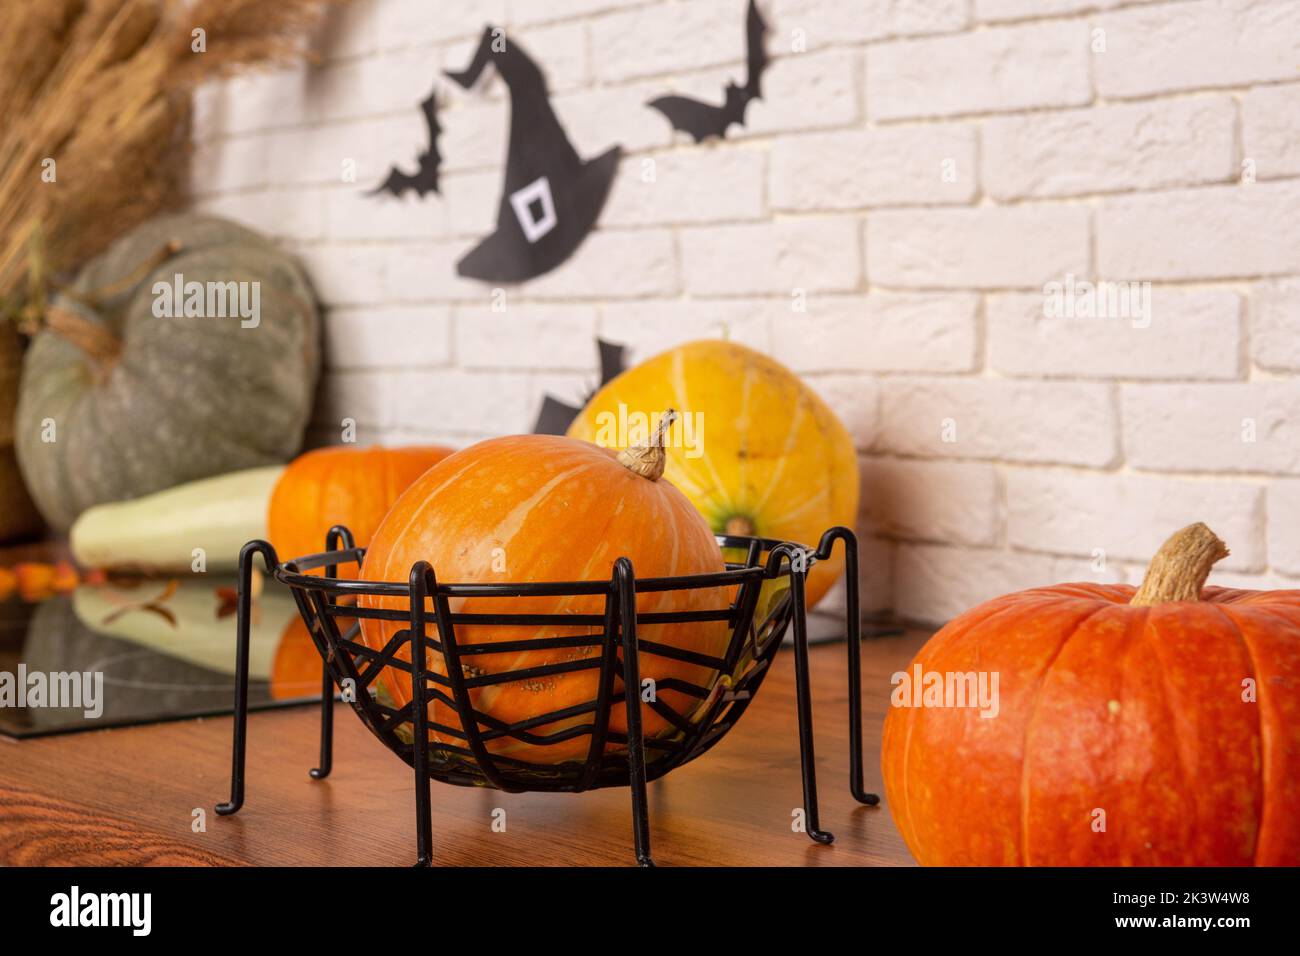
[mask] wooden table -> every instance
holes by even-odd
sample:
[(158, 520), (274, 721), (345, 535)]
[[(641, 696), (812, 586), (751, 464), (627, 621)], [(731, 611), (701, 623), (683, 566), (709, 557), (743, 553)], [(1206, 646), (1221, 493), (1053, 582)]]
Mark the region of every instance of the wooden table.
[[(258, 713), (250, 717), (247, 802), (237, 816), (220, 818), (211, 809), (228, 795), (232, 719), (202, 719), (18, 741), (0, 736), (0, 864), (408, 865), (414, 861), (413, 772), (380, 744), (341, 703), (337, 709), (334, 771), (326, 781), (312, 781), (306, 773), (317, 757), (317, 706)], [(801, 798), (792, 655), (784, 648), (757, 699), (735, 729), (713, 751), (649, 786), (652, 850), (659, 865), (908, 865), (913, 864), (886, 807), (860, 807), (848, 792), (846, 646), (837, 642), (813, 647), (811, 663), (822, 827), (836, 834), (834, 845), (820, 847), (790, 827)], [(633, 861), (629, 797), (624, 787), (578, 795), (512, 794), (432, 784), (435, 865), (630, 865)], [(879, 742), (893, 672), (903, 669), (929, 634), (914, 630), (900, 637), (870, 639), (862, 647), (867, 788), (880, 793)], [(493, 832), (494, 810), (505, 810), (505, 832)], [(195, 832), (195, 810), (204, 811), (206, 831)]]

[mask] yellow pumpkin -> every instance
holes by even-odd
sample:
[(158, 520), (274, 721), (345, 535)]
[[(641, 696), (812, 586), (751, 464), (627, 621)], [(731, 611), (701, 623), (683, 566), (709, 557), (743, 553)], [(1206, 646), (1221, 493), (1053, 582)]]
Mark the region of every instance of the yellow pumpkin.
[[(831, 409), (798, 376), (771, 358), (746, 347), (721, 340), (702, 340), (671, 349), (620, 375), (597, 392), (569, 428), (568, 435), (613, 449), (638, 444), (666, 409), (676, 408), (682, 416), (669, 433), (665, 478), (687, 495), (715, 532), (754, 535), (816, 547), (823, 532), (834, 525), (855, 526), (859, 499), (858, 461), (852, 438)], [(809, 606), (823, 597), (843, 572), (843, 560), (838, 553), (813, 568), (806, 583)]]

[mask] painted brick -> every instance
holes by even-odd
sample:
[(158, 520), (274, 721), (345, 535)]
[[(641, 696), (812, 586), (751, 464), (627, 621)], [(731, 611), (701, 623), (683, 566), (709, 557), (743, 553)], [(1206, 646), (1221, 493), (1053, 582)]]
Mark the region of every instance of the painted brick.
[(1300, 174), (1300, 83), (1249, 90), (1241, 98), (1243, 153), (1245, 159), (1253, 161), (1255, 177), (1264, 180)]
[(1251, 347), (1252, 359), (1263, 368), (1292, 371), (1300, 370), (1300, 280), (1291, 279), (1256, 285), (1252, 296)]
[(974, 129), (966, 125), (948, 124), (938, 125), (782, 137), (772, 145), (769, 192), (775, 209), (802, 211), (970, 202), (976, 193), (976, 139)]
[(466, 368), (567, 369), (590, 370), (597, 364), (597, 352), (594, 342), (597, 317), (594, 306), (522, 304), (508, 306), (504, 312), (495, 312), (489, 307), (458, 307), (455, 312), (455, 348), (459, 366)]
[(203, 96), (204, 106), (200, 129), (211, 135), (216, 129), (227, 135), (275, 128), (282, 125), (286, 117), (300, 118), (308, 105), (308, 88), (318, 83), (320, 74), (309, 75), (305, 67), (298, 65), (277, 70), (239, 74), (206, 88)]
[(269, 138), (261, 133), (197, 144), (190, 165), (190, 186), (193, 196), (206, 196), (268, 185)]
[[(1268, 524), (1267, 528), (1269, 565), (1276, 571), (1291, 575), (1300, 575), (1300, 479), (1281, 479), (1269, 482), (1267, 493)], [(1292, 583), (1290, 587), (1300, 587), (1300, 583)]]
[(867, 218), (867, 275), (872, 284), (901, 288), (957, 288), (962, 289), (1041, 288), (1044, 283), (1068, 274), (1085, 275), (1089, 273), (1089, 211), (1081, 205), (1032, 205), (943, 210), (896, 210), (871, 213)]
[(543, 27), (535, 27), (517, 35), (515, 39), (534, 61), (544, 66), (548, 88), (553, 91), (561, 91), (584, 87), (590, 80), (591, 66), (589, 61), (586, 24), (581, 22), (572, 22)]
[[(779, 132), (835, 128), (858, 123), (862, 115), (860, 87), (860, 56), (856, 51), (839, 49), (783, 57), (773, 62), (763, 79), (763, 98), (749, 106), (744, 127), (733, 127), (731, 135), (766, 136)], [(701, 89), (698, 95), (707, 95), (710, 102), (721, 102), (722, 91), (714, 82), (712, 89)], [(743, 82), (743, 76), (736, 74), (736, 82)], [(696, 82), (703, 85), (701, 76)]]
[(867, 56), (867, 116), (876, 121), (1081, 105), (1091, 101), (1088, 25), (1073, 20), (996, 28), (951, 36), (883, 43), (870, 49)]
[[(762, 77), (762, 98), (748, 105), (744, 125), (729, 127), (728, 139), (764, 137), (783, 132), (838, 128), (858, 123), (861, 118), (860, 52), (854, 50), (833, 49), (811, 53), (783, 56), (772, 61)], [(645, 86), (644, 96), (621, 100), (616, 108), (626, 113), (630, 102), (644, 103), (663, 95), (684, 95), (712, 104), (721, 104), (726, 82), (745, 83), (745, 68), (739, 64), (726, 68), (710, 68), (667, 77)], [(649, 114), (633, 113), (641, 124), (657, 131), (675, 136), (676, 142), (696, 148), (693, 139), (686, 133), (672, 134), (670, 123), (660, 112), (651, 110)], [(645, 115), (653, 117), (653, 122), (646, 122)]]
[[(977, 20), (995, 22), (1037, 18), (1112, 8), (1122, 5), (1127, 0), (974, 0), (974, 12)], [(1129, 2), (1151, 2), (1151, 0), (1129, 0)]]
[(902, 294), (879, 292), (864, 296), (813, 296), (805, 313), (793, 313), (786, 308), (772, 315), (773, 350), (787, 366), (798, 372), (861, 371), (961, 372), (973, 370), (976, 361), (978, 297), (966, 294)]
[(855, 289), (860, 279), (859, 225), (850, 218), (820, 218), (778, 221), (760, 224), (690, 228), (679, 233), (685, 285), (689, 292), (706, 295), (720, 295), (754, 293), (789, 293), (797, 287), (811, 291), (841, 291)]
[(1043, 294), (990, 296), (986, 304), (988, 356), (991, 369), (1004, 374), (1033, 377), (1082, 377), (1144, 379), (1179, 378), (1232, 379), (1240, 375), (1241, 298), (1235, 291), (1156, 288), (1151, 291), (1149, 316), (1083, 318), (1047, 317), (1048, 302)]
[(381, 8), (387, 0), (350, 0), (347, 4), (338, 5), (326, 13), (313, 38), (314, 48), (324, 62), (374, 54), (379, 46), (376, 24), (382, 14)]
[(331, 442), (341, 441), (344, 420), (349, 420), (354, 424), (358, 444), (370, 444), (377, 441), (377, 433), (393, 425), (401, 396), (400, 389), (396, 387), (401, 375), (390, 370), (360, 370), (338, 371), (327, 370), (321, 377), (317, 401), (313, 410), (313, 421), (318, 432), (328, 436)]
[(1198, 2), (1164, 3), (1117, 11), (1098, 17), (1093, 24), (1105, 32), (1106, 52), (1095, 55), (1094, 76), (1099, 94), (1109, 98), (1139, 96), (1181, 90), (1232, 86), (1300, 77), (1300, 5), (1288, 0), (1202, 0)]
[(468, 250), (474, 238), (488, 234), (495, 229), (501, 183), (499, 172), (455, 173), (441, 178), (442, 194), (420, 197), (412, 191), (398, 198), (386, 193), (377, 194), (350, 184), (324, 191), (325, 234), (332, 239), (343, 240), (427, 239), (463, 237)]
[(628, 346), (628, 364), (635, 364), (663, 351), (684, 343), (705, 338), (725, 338), (765, 352), (771, 352), (770, 317), (788, 306), (782, 300), (764, 299), (729, 300), (647, 300), (607, 303), (600, 306), (599, 331), (602, 338)]
[[(859, 593), (860, 611), (864, 616), (891, 609), (893, 605), (893, 571), (896, 546), (894, 542), (859, 533), (858, 538), (859, 562)], [(842, 584), (837, 583), (816, 606), (809, 621), (809, 634), (811, 639), (817, 639), (818, 625), (826, 618), (831, 618), (824, 633), (833, 638), (842, 639), (844, 635), (845, 589)]]
[(339, 308), (326, 311), (324, 325), (324, 350), (326, 367), (336, 370), (378, 369), (419, 367), (428, 368), (446, 365), (451, 362), (451, 310), (443, 305), (421, 307)]
[(1065, 463), (1101, 467), (1113, 464), (1117, 454), (1118, 423), (1111, 387), (1103, 385), (1066, 383), (1037, 383), (990, 379), (933, 379), (889, 378), (882, 383), (881, 429), (876, 449), (908, 456)]
[(1172, 531), (1197, 521), (1205, 521), (1228, 543), (1232, 553), (1220, 566), (1241, 571), (1259, 571), (1266, 565), (1264, 491), (1262, 486), (1229, 482), (1207, 482), (1146, 476), (1072, 473), (1053, 470), (1012, 468), (1006, 472), (1007, 534), (1010, 547), (1095, 558), (1098, 549), (1105, 560), (1148, 561)]
[(326, 306), (376, 305), (384, 302), (386, 277), (391, 264), (388, 248), (378, 245), (331, 244), (305, 248), (299, 254), (311, 277), (314, 289), (320, 302)]
[(549, 0), (545, 3), (539, 3), (535, 0), (509, 0), (508, 19), (511, 24), (529, 25), (535, 23), (569, 19), (617, 10), (621, 8), (640, 5), (645, 0)]
[(304, 240), (317, 239), (322, 235), (324, 200), (320, 190), (261, 190), (253, 192), (229, 193), (208, 197), (196, 204), (196, 211), (230, 219), (278, 239), (289, 240)]
[(984, 464), (868, 458), (862, 462), (862, 509), (866, 525), (873, 533), (914, 541), (947, 542), (983, 546), (995, 545), (1001, 529), (1001, 512), (998, 477), (994, 466)]
[(1103, 573), (1093, 570), (1091, 559), (1067, 558), (1005, 550), (920, 544), (899, 544), (895, 569), (895, 610), (903, 619), (938, 625), (983, 602), (1010, 592), (1069, 581), (1096, 581), (1106, 583), (1125, 580), (1122, 568), (1109, 565)]
[[(439, 139), (439, 149), (443, 156), (442, 168), (447, 171), (503, 167), (508, 147), (509, 119), (509, 107), (505, 102), (482, 99), (463, 103), (439, 116), (443, 129)], [(405, 160), (409, 155), (406, 151), (397, 153), (397, 158)], [(417, 136), (412, 142), (422, 145), (422, 140)]]
[(412, 428), (427, 427), (428, 420), (436, 420), (438, 428), (448, 431), (494, 435), (520, 434), (531, 431), (537, 411), (533, 388), (527, 373), (501, 374), (497, 373), (447, 369), (434, 372), (394, 372), (386, 387), (399, 398), (391, 412), (391, 428)]
[(1290, 380), (1232, 384), (1124, 385), (1122, 401), (1125, 446), (1128, 462), (1135, 467), (1152, 470), (1232, 473), (1253, 472), (1300, 474), (1300, 382)]
[(640, 151), (668, 145), (672, 140), (671, 128), (659, 113), (643, 109), (644, 104), (662, 93), (662, 84), (623, 84), (613, 87), (588, 87), (574, 91), (557, 93), (552, 99), (552, 104), (575, 149), (585, 158), (592, 158), (619, 144), (626, 152)]
[(983, 127), (983, 166), (985, 191), (999, 201), (1223, 182), (1235, 176), (1235, 107), (1228, 97), (1213, 96), (1154, 103), (1102, 107), (992, 119)]
[[(414, 172), (417, 154), (426, 147), (427, 133), (417, 111), (411, 110), (395, 116), (281, 130), (268, 134), (267, 178), (271, 184), (323, 184), (353, 188), (362, 195), (384, 181), (393, 166)], [(458, 164), (448, 164), (443, 170), (456, 169)]]
[(472, 240), (455, 239), (435, 241), (385, 244), (381, 247), (385, 262), (383, 277), (384, 301), (411, 303), (441, 301), (491, 303), (494, 288), (480, 281), (461, 277), (456, 271), (456, 264), (476, 243)]
[(1295, 225), (1300, 219), (1300, 184), (1288, 183), (1229, 186), (1112, 198), (1103, 202), (1096, 216), (1098, 271), (1104, 279), (1206, 279), (1285, 274), (1300, 271), (1300, 232)]
[(1300, 589), (1300, 578), (1287, 576), (1273, 572), (1254, 574), (1235, 573), (1230, 571), (1219, 571), (1217, 567), (1212, 571), (1207, 583), (1216, 586), (1248, 590), (1273, 590)]
[(787, 43), (792, 43), (797, 31), (806, 48), (812, 49), (829, 44), (862, 43), (888, 38), (951, 32), (967, 26), (969, 19), (966, 0), (830, 0), (774, 0), (770, 7), (774, 36)]
[(746, 54), (744, 23), (747, 0), (718, 0), (708, 3), (683, 3), (674, 5), (670, 12), (657, 4), (612, 14), (591, 20), (591, 44), (596, 78), (603, 82), (614, 82), (661, 74), (681, 72), (708, 66), (742, 62)]
[(377, 8), (373, 26), (380, 47), (402, 47), (436, 42), (461, 37), (473, 37), (481, 33), (485, 24), (504, 24), (506, 13), (506, 0), (439, 0), (435, 5), (426, 0), (385, 0)]
[(757, 219), (765, 214), (764, 189), (765, 157), (760, 151), (738, 147), (630, 158), (624, 160), (601, 218), (602, 223), (609, 226), (693, 222), (714, 222)]
[(838, 373), (808, 376), (805, 381), (819, 395), (836, 414), (854, 439), (856, 448), (861, 451), (869, 449), (875, 442), (882, 425), (880, 386), (876, 380), (859, 375)]
[(679, 282), (673, 237), (668, 231), (647, 229), (631, 230), (610, 230), (600, 229), (590, 234), (571, 258), (551, 273), (529, 282), (526, 290), (529, 297), (579, 299), (640, 297), (674, 294), (678, 291)]

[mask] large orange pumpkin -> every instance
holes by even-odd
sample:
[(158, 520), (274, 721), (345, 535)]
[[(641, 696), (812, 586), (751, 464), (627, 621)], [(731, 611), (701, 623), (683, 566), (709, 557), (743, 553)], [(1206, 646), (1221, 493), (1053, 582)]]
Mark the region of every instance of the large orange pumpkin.
[[(681, 423), (674, 426), (665, 475), (686, 494), (706, 518), (714, 531), (791, 541), (815, 548), (823, 532), (834, 525), (856, 525), (859, 496), (859, 473), (854, 441), (831, 409), (798, 376), (768, 356), (732, 342), (705, 339), (671, 349), (618, 376), (597, 392), (570, 426), (569, 436), (612, 448), (634, 443), (653, 417), (670, 408), (681, 411)], [(831, 588), (843, 573), (843, 556), (837, 550), (828, 561), (811, 568), (805, 593), (811, 607)]]
[[(725, 567), (711, 529), (682, 493), (662, 479), (662, 454), (639, 459), (564, 437), (532, 435), (491, 439), (461, 451), (429, 470), (399, 498), (371, 541), (362, 570), (363, 579), (405, 583), (415, 562), (429, 560), (440, 583), (527, 582), (609, 580), (617, 558), (627, 556), (639, 578), (719, 572)], [(487, 686), (470, 691), (475, 709), (512, 724), (596, 699), (599, 670), (586, 669), (555, 676)], [(546, 613), (601, 614), (605, 604), (601, 595), (573, 597), (477, 598), (453, 600), (452, 613)], [(724, 653), (729, 634), (724, 622), (642, 626), (638, 637), (719, 657)], [(468, 674), (489, 674), (600, 656), (598, 647), (474, 655)], [(591, 739), (584, 735), (562, 743), (535, 746), (506, 736), (489, 742), (490, 751), (534, 763), (556, 763), (585, 757)], [(471, 626), (456, 628), (457, 642), (502, 642), (544, 637), (600, 634), (600, 627)], [(638, 610), (645, 613), (725, 608), (728, 594), (715, 589), (638, 594)], [(642, 653), (639, 661), (642, 680), (677, 678), (708, 688), (717, 676), (709, 668)], [(379, 650), (404, 623), (362, 619), (364, 641)], [(411, 700), (410, 676), (391, 667), (384, 672), (385, 688), (400, 706)], [(680, 713), (690, 713), (696, 698), (664, 688), (658, 698)], [(585, 714), (536, 726), (531, 732), (549, 735), (592, 719)], [(429, 708), (431, 722), (460, 727), (459, 718), (447, 706), (434, 701)], [(645, 707), (643, 725), (647, 736), (671, 729), (661, 716)], [(404, 599), (363, 597), (362, 606), (406, 609)], [(612, 709), (611, 729), (627, 729), (622, 705)], [(446, 674), (442, 654), (429, 651), (430, 669)], [(431, 730), (430, 740), (465, 744)]]
[[(1197, 523), (1171, 536), (1152, 563), (1141, 588), (1086, 583), (1037, 588), (995, 599), (953, 620), (927, 643), (905, 674), (895, 675), (894, 703), (884, 725), (882, 763), (887, 801), (910, 850), (925, 865), (1300, 865), (1300, 592), (1203, 588), (1209, 568), (1228, 551), (1206, 526)], [(998, 693), (991, 706), (955, 706), (936, 679), (956, 688), (961, 674), (998, 675)]]
[[(324, 551), (326, 534), (333, 525), (344, 524), (351, 530), (358, 544), (365, 547), (393, 502), (413, 481), (435, 464), (452, 454), (452, 450), (444, 447), (361, 448), (346, 445), (323, 448), (307, 452), (293, 461), (276, 483), (268, 507), (268, 537), (282, 561)], [(339, 568), (340, 574), (348, 574), (348, 568)]]

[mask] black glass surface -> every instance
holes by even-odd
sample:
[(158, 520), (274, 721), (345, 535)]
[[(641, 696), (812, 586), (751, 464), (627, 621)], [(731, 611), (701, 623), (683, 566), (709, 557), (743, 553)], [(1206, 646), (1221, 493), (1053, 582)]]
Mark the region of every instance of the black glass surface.
[[(19, 738), (227, 713), (233, 710), (235, 647), (234, 580), (197, 575), (184, 579), (144, 579), (78, 586), (74, 592), (55, 594), (35, 603), (12, 596), (0, 602), (0, 734)], [(270, 581), (255, 602), (250, 648), (249, 707), (261, 709), (319, 700), (321, 663), (286, 589)], [(102, 686), (98, 716), (88, 716), (86, 706), (56, 706), (69, 701), (68, 687), (78, 679), (87, 687)], [(49, 689), (62, 682), (61, 695), (33, 706), (17, 697), (20, 682), (29, 692), (42, 680)]]

